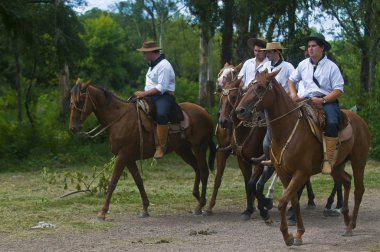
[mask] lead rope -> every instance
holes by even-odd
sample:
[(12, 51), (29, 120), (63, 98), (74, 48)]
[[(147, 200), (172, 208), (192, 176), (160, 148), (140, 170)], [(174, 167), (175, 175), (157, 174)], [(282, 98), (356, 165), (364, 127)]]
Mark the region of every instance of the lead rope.
[(138, 120), (138, 126), (140, 138), (140, 168), (141, 176), (143, 176), (143, 137), (141, 124), (141, 120), (139, 108), (139, 105), (136, 101), (136, 105)]

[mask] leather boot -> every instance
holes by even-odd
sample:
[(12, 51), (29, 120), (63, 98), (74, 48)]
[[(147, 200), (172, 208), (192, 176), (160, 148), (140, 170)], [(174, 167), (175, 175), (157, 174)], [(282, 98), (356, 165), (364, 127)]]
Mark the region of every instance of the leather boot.
[(157, 138), (158, 142), (156, 146), (156, 151), (154, 155), (155, 160), (156, 159), (159, 159), (163, 157), (166, 151), (166, 146), (168, 134), (168, 125), (163, 125), (157, 124), (156, 133), (157, 131)]
[(322, 174), (328, 175), (331, 174), (332, 169), (336, 161), (338, 150), (338, 144), (339, 138), (337, 137), (331, 137), (323, 136), (323, 142), (324, 160), (322, 170)]

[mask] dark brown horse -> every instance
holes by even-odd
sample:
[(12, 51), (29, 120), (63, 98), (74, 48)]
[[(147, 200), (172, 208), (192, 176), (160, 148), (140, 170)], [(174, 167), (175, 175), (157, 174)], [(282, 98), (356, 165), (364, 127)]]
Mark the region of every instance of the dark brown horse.
[[(286, 189), (279, 201), (278, 207), (281, 215), (281, 223), (280, 228), (286, 245), (302, 245), (302, 236), (305, 231), (301, 216), (298, 198), (296, 193), (312, 175), (320, 173), (323, 161), (323, 151), (322, 144), (313, 133), (307, 120), (297, 104), (293, 102), (283, 89), (274, 78), (277, 72), (269, 73), (265, 71), (256, 77), (256, 82), (250, 85), (246, 94), (240, 102), (236, 110), (240, 119), (250, 121), (256, 121), (257, 111), (265, 110), (269, 118), (269, 126), (272, 130), (271, 159), (275, 166), (276, 171)], [(370, 134), (367, 124), (354, 112), (347, 110), (343, 110), (352, 126), (352, 137), (341, 143), (336, 163), (331, 174), (335, 180), (342, 183), (344, 187), (344, 194), (342, 212), (346, 227), (345, 236), (351, 236), (356, 225), (357, 216), (364, 191), (363, 181), (364, 177), (364, 171), (367, 160), (370, 142)], [(294, 237), (288, 230), (286, 218), (286, 206), (290, 200), (297, 219), (297, 230)], [(354, 195), (354, 206), (352, 215), (349, 215), (348, 203), (351, 184), (351, 175), (344, 170), (345, 164), (349, 159), (351, 163), (355, 186)]]
[[(228, 130), (228, 134), (229, 144), (236, 155), (239, 167), (243, 175), (246, 194), (246, 210), (241, 214), (240, 218), (244, 220), (249, 220), (254, 210), (254, 205), (253, 207), (257, 181), (261, 174), (262, 170), (261, 164), (253, 165), (251, 158), (263, 154), (262, 143), (265, 133), (265, 128), (253, 128), (241, 126), (237, 126), (239, 122), (234, 113), (235, 107), (242, 94), (242, 90), (240, 86), (241, 80), (232, 73), (230, 73), (224, 69), (224, 75), (219, 84), (220, 88), (219, 109), (218, 130)], [(263, 212), (264, 210), (263, 202), (259, 200), (258, 207), (263, 218), (268, 219), (267, 211)], [(215, 181), (220, 181), (217, 178), (222, 176), (225, 166), (225, 161), (223, 166), (217, 166), (217, 175)], [(215, 198), (217, 190), (220, 185), (220, 182), (214, 184), (214, 192)], [(226, 154), (221, 151), (219, 151), (219, 157)]]
[[(71, 92), (71, 104), (70, 127), (71, 131), (76, 132), (80, 131), (83, 123), (90, 113), (94, 113), (102, 127), (107, 130), (112, 153), (116, 156), (115, 166), (113, 172), (108, 188), (104, 205), (98, 214), (98, 219), (104, 220), (109, 207), (112, 194), (116, 187), (118, 181), (126, 165), (131, 174), (140, 193), (143, 207), (141, 217), (149, 216), (148, 211), (149, 201), (144, 188), (143, 182), (136, 164), (136, 160), (144, 159), (153, 157), (155, 150), (155, 141), (151, 121), (144, 113), (140, 111), (135, 103), (129, 103), (113, 95), (109, 92), (103, 89), (87, 84), (81, 84), (79, 79)], [(193, 194), (198, 202), (194, 212), (196, 214), (202, 214), (202, 209), (206, 203), (206, 191), (209, 173), (206, 155), (207, 150), (210, 146), (209, 161), (209, 167), (212, 168), (215, 155), (215, 146), (212, 141), (213, 129), (211, 118), (207, 111), (203, 108), (195, 104), (189, 103), (181, 103), (180, 106), (184, 112), (188, 115), (189, 121), (189, 125), (183, 133), (175, 133), (169, 134), (168, 145), (168, 151), (174, 151), (188, 164), (195, 170), (195, 178), (193, 190)], [(199, 187), (200, 181), (202, 184), (201, 194), (199, 191)]]

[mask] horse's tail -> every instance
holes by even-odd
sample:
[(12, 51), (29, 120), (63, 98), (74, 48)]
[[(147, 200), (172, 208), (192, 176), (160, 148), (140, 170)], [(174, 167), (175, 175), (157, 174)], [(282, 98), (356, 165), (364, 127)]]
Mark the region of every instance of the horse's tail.
[(208, 164), (210, 171), (213, 171), (214, 169), (214, 165), (216, 154), (216, 147), (215, 143), (214, 143), (212, 138), (211, 137), (209, 144), (209, 151)]

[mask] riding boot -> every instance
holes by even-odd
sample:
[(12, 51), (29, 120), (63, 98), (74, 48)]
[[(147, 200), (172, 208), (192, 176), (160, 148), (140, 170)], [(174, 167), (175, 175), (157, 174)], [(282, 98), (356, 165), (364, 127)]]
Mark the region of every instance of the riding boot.
[(163, 157), (166, 151), (166, 146), (168, 134), (168, 125), (163, 125), (157, 124), (156, 133), (157, 131), (157, 138), (158, 142), (156, 145), (156, 151), (154, 155), (155, 160), (156, 159), (159, 159)]
[(272, 162), (269, 158), (269, 160), (265, 160), (261, 161), (261, 164), (265, 166), (273, 166)]
[(337, 137), (331, 137), (323, 136), (323, 144), (324, 156), (324, 160), (322, 170), (322, 174), (328, 175), (331, 174), (332, 169), (336, 161), (338, 150), (338, 144), (339, 138)]

